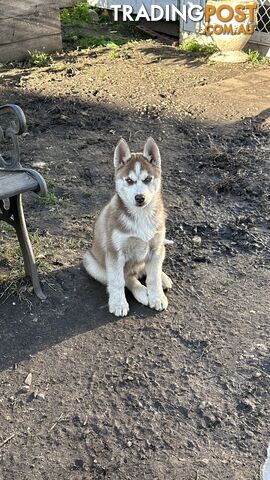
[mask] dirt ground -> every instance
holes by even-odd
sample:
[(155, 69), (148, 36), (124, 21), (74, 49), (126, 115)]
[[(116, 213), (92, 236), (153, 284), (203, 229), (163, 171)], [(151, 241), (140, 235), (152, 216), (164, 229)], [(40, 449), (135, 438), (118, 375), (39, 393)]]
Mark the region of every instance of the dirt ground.
[[(29, 134), (21, 140), (22, 162), (41, 171), (48, 183), (50, 193), (46, 200), (40, 200), (34, 194), (25, 196), (25, 211), (47, 300), (41, 303), (33, 296), (29, 285), (20, 279), (22, 265), (15, 238), (10, 230), (1, 224), (0, 345), (0, 480), (106, 479), (119, 480), (253, 480), (258, 479), (269, 439), (269, 264), (269, 197), (269, 106), (269, 67), (248, 65), (236, 66), (209, 65), (205, 59), (182, 53), (176, 48), (146, 40), (122, 47), (116, 55), (104, 48), (57, 55), (49, 67), (0, 69), (1, 102), (16, 102), (23, 108), (27, 117)], [(112, 156), (114, 147), (121, 136), (129, 140), (132, 150), (139, 151), (148, 135), (152, 135), (159, 143), (163, 161), (163, 180), (165, 204), (168, 212), (167, 237), (176, 243), (168, 248), (165, 270), (174, 280), (167, 312), (158, 313), (140, 305), (130, 297), (130, 314), (122, 320), (108, 314), (106, 289), (89, 278), (81, 267), (82, 254), (90, 246), (95, 218), (113, 192)], [(24, 381), (31, 371), (31, 386), (25, 387)], [(201, 245), (197, 245), (194, 236), (200, 236)], [(261, 78), (260, 88), (252, 80)]]

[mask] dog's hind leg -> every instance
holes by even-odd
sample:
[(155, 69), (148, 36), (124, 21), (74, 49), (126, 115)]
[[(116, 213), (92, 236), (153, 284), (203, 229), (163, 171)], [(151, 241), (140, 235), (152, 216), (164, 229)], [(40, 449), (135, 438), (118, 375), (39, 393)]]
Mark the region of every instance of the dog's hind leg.
[(84, 267), (88, 274), (96, 280), (106, 286), (107, 282), (106, 270), (100, 266), (92, 254), (88, 251), (89, 252), (86, 252), (83, 258), (83, 263)]
[(137, 301), (142, 304), (147, 306), (149, 302), (148, 297), (148, 293), (147, 288), (143, 285), (141, 283), (136, 277), (136, 276), (131, 274), (127, 274), (125, 277), (125, 282), (126, 286), (131, 292)]
[(166, 273), (162, 271), (161, 279), (162, 281), (162, 286), (163, 290), (167, 290), (172, 288), (173, 284), (171, 279), (170, 278)]

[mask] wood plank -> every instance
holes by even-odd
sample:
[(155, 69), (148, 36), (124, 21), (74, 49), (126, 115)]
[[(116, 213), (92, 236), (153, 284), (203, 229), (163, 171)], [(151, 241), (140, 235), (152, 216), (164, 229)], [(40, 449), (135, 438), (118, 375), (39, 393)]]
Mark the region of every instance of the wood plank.
[[(78, 0), (58, 0), (59, 7), (62, 8), (70, 7), (76, 4), (77, 2), (78, 4)], [(87, 2), (87, 0), (82, 1), (81, 3)]]
[(37, 12), (47, 7), (54, 7), (59, 8), (56, 0), (22, 0), (24, 1), (18, 0), (0, 0), (0, 18), (15, 18), (21, 15), (27, 15), (32, 13)]
[(13, 172), (15, 173), (0, 171), (0, 199), (5, 199), (20, 193), (24, 193), (28, 191), (35, 191), (38, 187), (36, 180), (30, 175), (25, 172)]
[(4, 63), (8, 62), (12, 60), (22, 60), (26, 58), (30, 50), (32, 52), (36, 50), (50, 53), (62, 50), (62, 38), (60, 34), (58, 35), (46, 36), (12, 44), (6, 45), (0, 45), (0, 62)]
[(59, 12), (58, 8), (54, 7), (44, 7), (43, 5), (42, 9), (32, 13), (19, 16), (15, 18), (1, 19), (0, 22), (0, 45), (8, 44), (36, 38), (43, 36), (59, 34), (61, 29), (60, 23)]
[(270, 46), (270, 34), (268, 33), (263, 32), (255, 31), (252, 36), (250, 41), (252, 42), (250, 43), (258, 43), (262, 45), (269, 46)]
[(13, 60), (21, 60), (25, 58), (29, 51), (43, 51), (48, 53), (62, 49), (62, 43), (60, 19), (58, 6), (53, 5), (42, 5), (39, 10), (28, 15), (22, 15), (15, 18), (4, 18), (0, 19), (0, 62), (4, 63)]

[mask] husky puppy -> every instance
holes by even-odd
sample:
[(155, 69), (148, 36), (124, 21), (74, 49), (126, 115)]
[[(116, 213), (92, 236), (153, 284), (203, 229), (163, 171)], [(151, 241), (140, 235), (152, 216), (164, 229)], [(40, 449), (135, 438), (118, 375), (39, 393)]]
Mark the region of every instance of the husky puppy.
[[(165, 240), (165, 216), (161, 190), (161, 159), (159, 149), (153, 138), (149, 137), (146, 142), (142, 153), (131, 153), (128, 145), (124, 139), (120, 140), (115, 149), (114, 158), (116, 194), (100, 213), (95, 225), (92, 249), (84, 255), (83, 263), (86, 270), (94, 279), (107, 286), (109, 297), (109, 312), (118, 316), (126, 316), (129, 310), (125, 294), (125, 286), (129, 289), (138, 302), (157, 310), (167, 309), (168, 301), (163, 290), (173, 287), (170, 278), (161, 270), (165, 255), (165, 243), (172, 243)], [(141, 283), (139, 279), (146, 275), (146, 287)]]

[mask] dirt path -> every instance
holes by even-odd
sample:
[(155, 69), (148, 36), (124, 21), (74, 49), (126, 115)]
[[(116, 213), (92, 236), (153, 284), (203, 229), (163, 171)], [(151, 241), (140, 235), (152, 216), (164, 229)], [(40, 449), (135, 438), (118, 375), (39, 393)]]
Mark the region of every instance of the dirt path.
[[(29, 134), (22, 141), (23, 162), (38, 167), (48, 181), (50, 193), (45, 205), (34, 197), (26, 201), (27, 217), (48, 301), (39, 304), (24, 283), (15, 281), (21, 265), (13, 234), (3, 226), (1, 242), (0, 389), (0, 480), (60, 479), (167, 480), (257, 480), (269, 440), (269, 218), (269, 78), (269, 68), (248, 66), (210, 66), (200, 59), (185, 56), (176, 49), (145, 41), (123, 48), (116, 59), (104, 48), (91, 53), (70, 53), (57, 59), (48, 68), (2, 71), (0, 79), (1, 102), (16, 102), (23, 107), (28, 118)], [(158, 314), (130, 300), (131, 310), (128, 318), (117, 320), (108, 313), (106, 290), (87, 277), (80, 265), (81, 256), (90, 243), (94, 219), (113, 191), (112, 151), (120, 135), (129, 140), (133, 150), (141, 149), (144, 139), (151, 134), (159, 142), (163, 159), (165, 204), (168, 210), (168, 238), (174, 239), (175, 245), (167, 250), (166, 270), (174, 280), (174, 289), (169, 295), (169, 311)], [(25, 389), (24, 380), (31, 371), (32, 385)], [(247, 93), (242, 87), (238, 97), (235, 86), (248, 83)], [(195, 247), (194, 235), (201, 237), (201, 247)], [(256, 84), (251, 96), (250, 86), (255, 78)]]

